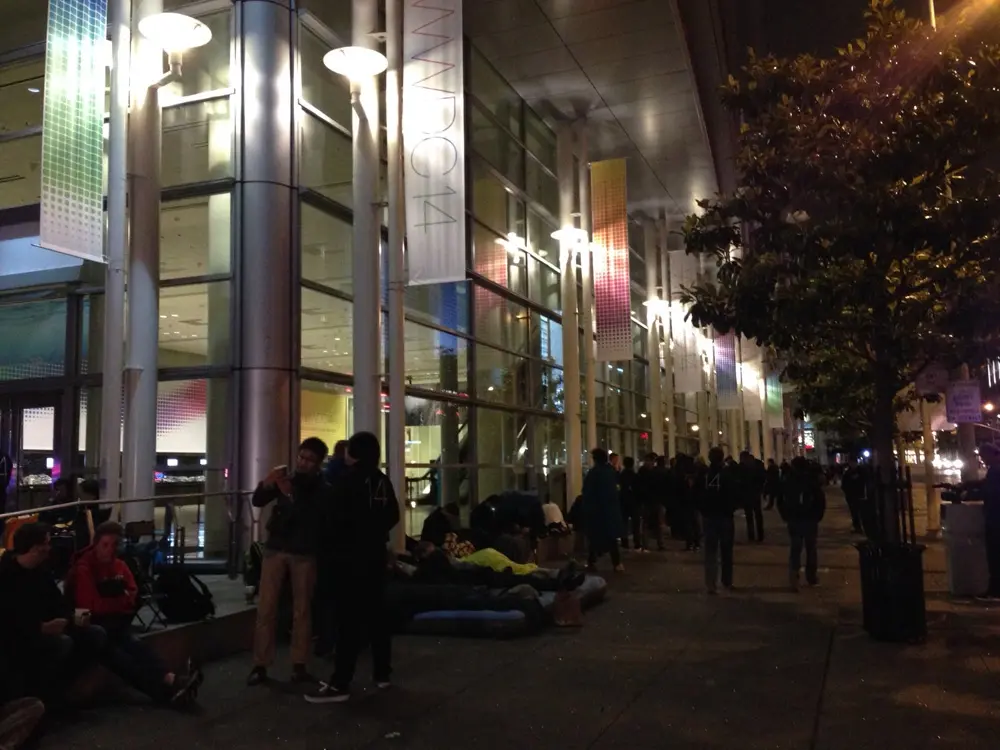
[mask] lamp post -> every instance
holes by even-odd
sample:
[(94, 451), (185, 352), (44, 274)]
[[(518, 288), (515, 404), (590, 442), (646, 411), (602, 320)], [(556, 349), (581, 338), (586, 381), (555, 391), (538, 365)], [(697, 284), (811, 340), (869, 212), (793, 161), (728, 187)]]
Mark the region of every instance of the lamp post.
[[(145, 502), (124, 505), (123, 517), (126, 522), (152, 520), (156, 447), (156, 412), (159, 312), (160, 179), (162, 118), (159, 97), (159, 89), (181, 78), (183, 53), (211, 41), (211, 31), (204, 23), (183, 14), (162, 12), (162, 0), (152, 0), (143, 4), (138, 18), (132, 60), (132, 107), (128, 125), (131, 163), (129, 184), (130, 250), (128, 261), (128, 300), (125, 373), (126, 407), (123, 463), (124, 495), (130, 498), (150, 498)], [(106, 415), (118, 398), (106, 390)], [(168, 55), (168, 70), (163, 70), (163, 53)]]

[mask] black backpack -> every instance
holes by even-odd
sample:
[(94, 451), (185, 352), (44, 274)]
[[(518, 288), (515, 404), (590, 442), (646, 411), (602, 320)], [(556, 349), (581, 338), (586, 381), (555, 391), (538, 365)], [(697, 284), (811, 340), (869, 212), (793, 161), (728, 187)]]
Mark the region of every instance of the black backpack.
[(215, 615), (215, 607), (212, 594), (204, 583), (193, 574), (180, 567), (162, 569), (154, 582), (154, 593), (158, 599), (159, 608), (169, 623), (186, 623), (202, 621)]

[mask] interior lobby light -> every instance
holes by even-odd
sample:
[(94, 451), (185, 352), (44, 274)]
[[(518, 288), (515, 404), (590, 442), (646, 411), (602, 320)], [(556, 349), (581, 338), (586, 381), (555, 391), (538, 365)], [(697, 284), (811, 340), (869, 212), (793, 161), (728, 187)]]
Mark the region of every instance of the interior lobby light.
[(159, 46), (167, 53), (179, 53), (208, 44), (212, 38), (212, 33), (209, 27), (199, 20), (180, 13), (155, 13), (142, 18), (137, 25), (140, 33), (151, 42)]
[(664, 318), (669, 314), (670, 306), (668, 301), (658, 298), (652, 298), (643, 302), (643, 305), (649, 309), (656, 317)]
[(552, 232), (551, 237), (560, 242), (564, 242), (570, 244), (584, 244), (588, 242), (589, 238), (589, 233), (584, 229), (572, 227), (566, 227)]
[(700, 429), (699, 425), (695, 424), (691, 424), (690, 429), (694, 432), (698, 432)]
[(323, 63), (330, 71), (344, 76), (350, 80), (356, 80), (381, 74), (387, 69), (388, 65), (387, 57), (377, 50), (356, 46), (348, 46), (332, 50), (323, 57)]

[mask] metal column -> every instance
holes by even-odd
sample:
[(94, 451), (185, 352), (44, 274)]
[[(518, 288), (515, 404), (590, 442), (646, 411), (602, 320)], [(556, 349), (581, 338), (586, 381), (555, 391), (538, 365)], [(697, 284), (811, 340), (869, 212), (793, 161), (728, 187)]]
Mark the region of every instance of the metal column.
[(300, 318), (296, 254), (293, 229), (296, 211), (293, 46), (294, 14), (289, 0), (241, 0), (237, 6), (243, 64), (240, 106), (240, 135), (236, 193), (239, 237), (236, 257), (238, 350), (235, 364), (238, 435), (236, 454), (239, 488), (252, 488), (273, 466), (289, 462), (297, 439), (296, 377)]
[[(405, 384), (405, 317), (404, 312), (406, 277), (403, 238), (405, 230), (404, 217), (401, 115), (402, 73), (402, 17), (400, 0), (386, 0), (386, 48), (388, 63), (386, 82), (386, 104), (388, 167), (388, 193), (389, 229), (387, 246), (389, 283), (388, 318), (388, 360), (390, 405), (388, 419), (386, 456), (391, 480), (400, 502), (400, 519), (406, 519), (406, 501)], [(393, 544), (397, 552), (405, 549), (405, 524), (400, 522), (394, 531)]]
[[(577, 311), (577, 294), (576, 261), (579, 246), (572, 238), (564, 236), (560, 242), (564, 379), (564, 405), (565, 437), (567, 456), (567, 505), (580, 494), (582, 487), (582, 452), (581, 441), (579, 327)], [(560, 216), (560, 230), (574, 229), (573, 212), (574, 184), (573, 135), (571, 125), (563, 123), (557, 131), (557, 152)]]
[[(151, 85), (163, 74), (163, 53), (160, 47), (144, 39), (134, 27), (132, 71), (133, 95), (128, 131), (128, 143), (131, 161), (130, 170), (129, 211), (131, 236), (128, 264), (128, 301), (125, 380), (125, 417), (123, 463), (123, 495), (129, 498), (152, 498), (155, 489), (156, 423), (159, 311), (160, 182), (162, 121), (158, 88)], [(126, 522), (153, 520), (154, 502), (150, 500), (124, 506), (122, 518)], [(162, 3), (155, 1), (142, 4), (144, 15), (162, 11)], [(143, 16), (134, 17), (136, 26)]]
[(596, 357), (594, 333), (594, 310), (593, 257), (590, 247), (592, 236), (592, 214), (587, 132), (586, 128), (587, 124), (586, 120), (582, 120), (577, 123), (578, 186), (580, 216), (579, 226), (587, 233), (587, 244), (581, 251), (581, 324), (583, 331), (583, 343), (584, 349), (582, 356), (584, 391), (584, 401), (587, 405), (586, 418), (586, 436), (585, 450), (591, 450), (597, 446), (596, 403)]
[(128, 237), (127, 195), (128, 183), (128, 113), (131, 58), (131, 0), (112, 0), (108, 7), (113, 59), (108, 150), (108, 228), (107, 232), (108, 258), (105, 279), (105, 294), (101, 306), (103, 311), (101, 412), (100, 417), (100, 478), (103, 499), (114, 504), (119, 498), (121, 489), (121, 408), (125, 330), (125, 266)]
[[(650, 304), (646, 308), (647, 327), (647, 354), (649, 362), (649, 413), (651, 426), (650, 435), (653, 452), (660, 456), (664, 452), (662, 386), (660, 364), (658, 322), (661, 309), (658, 305)], [(648, 219), (643, 224), (644, 248), (644, 259), (646, 268), (647, 290), (647, 301), (652, 302), (659, 299), (658, 284), (659, 269), (657, 228), (654, 220)]]
[[(381, 434), (381, 360), (380, 213), (378, 203), (379, 163), (379, 91), (377, 77), (369, 76), (351, 82), (351, 96), (359, 105), (352, 111), (353, 155), (353, 340), (354, 394), (353, 398), (354, 430)], [(375, 34), (380, 31), (377, 0), (352, 0), (352, 45), (378, 50), (379, 44)], [(405, 493), (405, 488), (396, 488), (400, 492)]]

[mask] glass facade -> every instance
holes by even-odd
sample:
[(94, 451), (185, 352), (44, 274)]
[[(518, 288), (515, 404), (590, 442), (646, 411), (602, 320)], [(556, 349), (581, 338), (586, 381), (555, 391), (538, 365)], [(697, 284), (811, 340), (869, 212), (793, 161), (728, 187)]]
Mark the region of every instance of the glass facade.
[[(584, 330), (564, 331), (559, 245), (550, 235), (560, 225), (555, 135), (477, 51), (470, 48), (466, 73), (469, 244), (467, 280), (459, 283), (408, 288), (405, 294), (406, 399), (401, 406), (383, 397), (384, 409), (405, 408), (406, 431), (408, 530), (417, 532), (428, 507), (455, 501), (465, 508), (506, 489), (532, 490), (561, 501), (566, 465), (563, 339), (570, 334), (582, 342)], [(225, 0), (164, 4), (203, 19), (213, 31), (212, 43), (185, 56), (183, 79), (164, 90), (157, 424), (157, 494), (238, 489), (230, 475), (244, 439), (236, 384), (249, 331), (241, 329), (253, 303), (239, 292), (247, 242), (238, 163), (242, 75), (233, 6)], [(44, 27), (45, 3), (37, 3), (39, 18), (26, 25), (36, 36), (0, 37), (0, 153), (0, 164), (16, 178), (0, 180), (0, 260), (17, 255), (19, 262), (0, 264), (0, 403), (16, 403), (25, 410), (22, 449), (49, 453), (55, 460), (35, 479), (44, 485), (59, 473), (97, 474), (104, 310), (104, 268), (31, 247), (37, 241), (43, 49)], [(316, 434), (331, 444), (352, 433), (353, 283), (351, 104), (348, 87), (322, 66), (322, 57), (350, 27), (341, 4), (313, 2), (297, 13), (294, 96), (290, 109), (295, 204), (291, 209), (293, 325), (286, 338), (292, 359), (294, 437)], [(596, 367), (596, 400), (581, 408), (595, 411), (600, 445), (626, 455), (665, 450), (651, 443), (649, 380), (660, 375), (656, 353), (648, 352), (645, 310), (646, 270), (640, 254), (632, 252), (634, 360)], [(211, 555), (223, 547), (224, 519), (208, 506), (198, 546)], [(663, 414), (679, 423), (693, 422), (683, 395)], [(697, 441), (679, 430), (678, 449), (697, 452)], [(629, 240), (638, 251), (642, 233)]]

